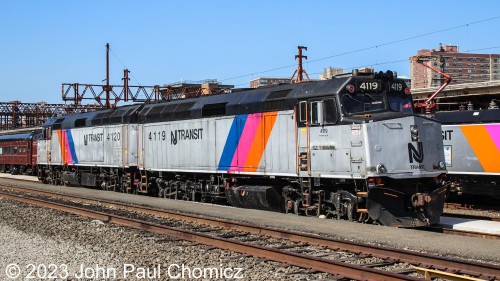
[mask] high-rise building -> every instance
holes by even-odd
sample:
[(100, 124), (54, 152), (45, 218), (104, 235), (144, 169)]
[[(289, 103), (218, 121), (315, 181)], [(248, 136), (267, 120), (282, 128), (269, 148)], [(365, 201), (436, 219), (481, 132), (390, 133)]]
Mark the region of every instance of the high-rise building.
[[(451, 84), (472, 83), (496, 80), (500, 80), (500, 54), (483, 54), (459, 53), (459, 46), (449, 45), (440, 45), (439, 48), (431, 50), (419, 50), (417, 56), (425, 58), (424, 63), (451, 76), (452, 80)], [(412, 89), (434, 87), (440, 86), (445, 81), (443, 76), (413, 61), (415, 56), (410, 57), (410, 73), (412, 84)]]

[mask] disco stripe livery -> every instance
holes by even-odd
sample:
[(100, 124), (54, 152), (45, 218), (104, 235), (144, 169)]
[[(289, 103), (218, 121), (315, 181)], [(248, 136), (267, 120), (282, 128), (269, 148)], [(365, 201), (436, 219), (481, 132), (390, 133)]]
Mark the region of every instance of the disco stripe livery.
[(266, 145), (276, 120), (277, 114), (275, 111), (268, 113), (260, 113), (237, 116), (233, 120), (222, 155), (219, 162), (218, 170), (232, 172), (236, 171), (241, 172), (256, 172), (260, 161), (264, 152)]

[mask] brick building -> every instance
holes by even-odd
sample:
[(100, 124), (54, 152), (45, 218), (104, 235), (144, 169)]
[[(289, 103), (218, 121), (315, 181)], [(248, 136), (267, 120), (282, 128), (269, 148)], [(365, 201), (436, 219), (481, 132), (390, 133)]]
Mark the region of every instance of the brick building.
[[(458, 46), (450, 45), (446, 46), (441, 45), (439, 48), (431, 50), (419, 50), (417, 56), (422, 56), (427, 58), (426, 64), (431, 66), (441, 71), (450, 75), (453, 79), (451, 84), (455, 84), (481, 82), (487, 81), (500, 80), (500, 54), (482, 54), (460, 53)], [(432, 71), (413, 61), (414, 56), (410, 58), (410, 73), (412, 84), (412, 89), (434, 87), (440, 86), (444, 81), (444, 77)]]

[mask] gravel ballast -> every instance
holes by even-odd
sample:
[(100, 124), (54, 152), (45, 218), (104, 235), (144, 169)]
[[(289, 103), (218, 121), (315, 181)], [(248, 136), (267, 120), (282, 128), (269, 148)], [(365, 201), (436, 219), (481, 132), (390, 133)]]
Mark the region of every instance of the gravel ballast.
[[(52, 273), (56, 280), (158, 280), (181, 279), (218, 279), (255, 280), (310, 280), (327, 278), (328, 274), (306, 272), (299, 268), (275, 262), (267, 261), (203, 245), (195, 245), (191, 242), (174, 240), (166, 236), (157, 235), (47, 209), (40, 208), (0, 198), (0, 280), (20, 280), (30, 274), (37, 280)], [(8, 279), (8, 274), (14, 274), (16, 269), (7, 269), (15, 263), (21, 271), (17, 279)], [(81, 278), (82, 267), (85, 278)]]
[(500, 263), (500, 257), (497, 250), (500, 246), (500, 241), (480, 238), (458, 236), (407, 229), (401, 229), (341, 221), (283, 214), (256, 210), (232, 208), (231, 207), (172, 200), (125, 194), (82, 188), (77, 188), (45, 185), (37, 183), (21, 183), (5, 179), (0, 179), (0, 183), (22, 184), (24, 186), (82, 196), (91, 196), (99, 199), (112, 200), (164, 209), (196, 214), (251, 223), (278, 228), (318, 234), (351, 241), (405, 249), (442, 255), (443, 256), (461, 258), (487, 262)]

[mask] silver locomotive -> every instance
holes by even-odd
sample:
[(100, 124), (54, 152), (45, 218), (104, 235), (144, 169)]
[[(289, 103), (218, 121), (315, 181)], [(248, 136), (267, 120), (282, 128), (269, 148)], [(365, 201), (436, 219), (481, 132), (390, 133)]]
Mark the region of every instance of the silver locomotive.
[(337, 76), (329, 80), (275, 86), (215, 95), (175, 100), (161, 103), (137, 105), (99, 112), (67, 116), (48, 121), (45, 126), (44, 138), (39, 145), (39, 164), (45, 167), (39, 170), (39, 179), (57, 184), (95, 186), (124, 192), (147, 193), (167, 198), (211, 202), (225, 202), (235, 206), (310, 215), (378, 222), (385, 225), (412, 227), (438, 223), (443, 209), (446, 189), (439, 178), (446, 172), (440, 124), (431, 119), (414, 115), (411, 96), (405, 82), (389, 71), (385, 73), (366, 74), (356, 73)]

